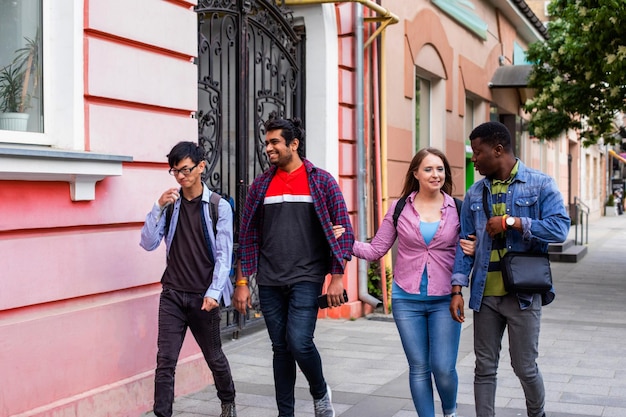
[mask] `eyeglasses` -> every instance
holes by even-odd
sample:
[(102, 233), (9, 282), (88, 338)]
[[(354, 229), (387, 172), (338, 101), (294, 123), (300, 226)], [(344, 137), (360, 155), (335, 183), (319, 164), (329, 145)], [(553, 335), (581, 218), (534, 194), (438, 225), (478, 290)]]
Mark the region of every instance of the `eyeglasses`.
[(179, 173), (181, 173), (185, 176), (189, 175), (193, 169), (194, 169), (200, 164), (196, 164), (196, 165), (190, 168), (186, 168), (176, 169), (172, 168), (168, 171), (170, 175), (174, 176), (178, 176)]

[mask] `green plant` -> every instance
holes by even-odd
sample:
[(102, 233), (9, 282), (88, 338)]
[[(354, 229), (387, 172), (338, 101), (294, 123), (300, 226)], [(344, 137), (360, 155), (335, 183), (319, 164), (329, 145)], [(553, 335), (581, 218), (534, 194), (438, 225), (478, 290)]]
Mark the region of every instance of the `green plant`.
[(38, 31), (34, 39), (25, 38), (26, 42), (25, 46), (16, 50), (14, 60), (9, 64), (0, 70), (0, 112), (9, 112), (22, 113), (27, 111), (30, 107), (31, 100), (33, 96), (32, 91), (36, 90), (38, 84), (40, 69), (39, 61), (40, 35)]
[(610, 194), (607, 199), (607, 201), (605, 205), (608, 207), (612, 207), (615, 206), (614, 195), (612, 194)]
[(23, 88), (23, 72), (19, 66), (11, 63), (0, 70), (0, 112), (22, 112), (29, 104), (29, 97), (22, 98)]
[[(371, 262), (368, 267), (368, 293), (376, 298), (383, 299), (382, 284), (382, 280), (380, 272), (380, 262)], [(389, 298), (391, 291), (392, 276), (390, 268), (386, 267), (386, 274), (387, 294)]]

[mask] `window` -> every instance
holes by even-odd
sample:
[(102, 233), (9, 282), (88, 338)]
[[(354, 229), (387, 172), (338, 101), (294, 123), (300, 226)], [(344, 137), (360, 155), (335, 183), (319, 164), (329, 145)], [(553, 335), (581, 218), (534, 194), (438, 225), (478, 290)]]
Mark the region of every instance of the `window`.
[[(29, 99), (27, 127), (20, 132), (13, 127), (0, 129), (0, 182), (6, 180), (41, 181), (65, 181), (70, 183), (70, 196), (73, 201), (95, 200), (95, 183), (109, 176), (122, 175), (122, 163), (133, 161), (131, 156), (101, 154), (85, 151), (84, 84), (83, 30), (84, 20), (83, 1), (0, 0), (0, 71), (21, 58), (30, 64), (22, 66), (16, 65), (19, 69), (27, 68), (28, 80), (22, 77), (18, 89), (27, 94)], [(26, 52), (30, 47), (36, 54), (31, 61)], [(5, 111), (0, 106), (0, 114)]]
[(431, 81), (418, 77), (417, 77), (415, 85), (416, 90), (415, 95), (415, 151), (430, 146), (431, 126), (430, 127), (431, 103)]
[(0, 0), (0, 130), (35, 132), (43, 132), (43, 107), (42, 34), (42, 0)]

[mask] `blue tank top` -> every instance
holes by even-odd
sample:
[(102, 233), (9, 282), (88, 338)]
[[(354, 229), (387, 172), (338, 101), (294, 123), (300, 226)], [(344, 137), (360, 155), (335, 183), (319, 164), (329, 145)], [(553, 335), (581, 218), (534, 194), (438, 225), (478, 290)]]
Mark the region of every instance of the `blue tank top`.
[[(420, 301), (442, 299), (450, 296), (427, 296), (428, 278), (428, 274), (427, 267), (425, 267), (423, 273), (420, 285), (420, 294), (412, 294), (405, 291), (397, 285), (395, 281), (393, 281), (392, 290), (392, 299), (406, 299)], [(420, 231), (427, 246), (433, 238), (437, 231), (440, 223), (439, 221), (433, 222), (426, 222), (420, 221)]]

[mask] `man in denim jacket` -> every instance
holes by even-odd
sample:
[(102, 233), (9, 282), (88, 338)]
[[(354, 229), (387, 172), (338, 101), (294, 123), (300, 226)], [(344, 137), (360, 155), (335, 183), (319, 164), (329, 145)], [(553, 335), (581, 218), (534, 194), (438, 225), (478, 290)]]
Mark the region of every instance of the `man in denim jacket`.
[[(476, 360), (474, 386), (476, 417), (494, 417), (495, 411), (496, 375), (504, 329), (508, 328), (511, 362), (515, 373), (520, 380), (526, 399), (528, 417), (544, 417), (545, 391), (542, 377), (536, 363), (542, 306), (551, 302), (555, 298), (554, 290), (544, 294), (507, 294), (503, 284), (499, 260), (507, 251), (526, 252), (547, 252), (549, 243), (563, 242), (568, 234), (570, 223), (561, 194), (554, 180), (545, 174), (528, 167), (515, 157), (509, 131), (502, 123), (488, 122), (477, 126), (469, 135), (473, 152), (472, 161), (477, 169), (485, 178), (475, 183), (466, 194), (461, 214), (461, 236), (476, 235), (477, 243), (474, 257), (465, 255), (458, 248), (452, 279), (453, 293), (468, 285), (470, 272), (472, 276), (469, 307), (473, 310), (474, 346)], [(464, 306), (462, 296), (453, 296), (450, 307), (453, 320), (464, 322)], [(487, 188), (487, 210), (492, 217), (487, 218), (483, 205), (483, 191)]]

